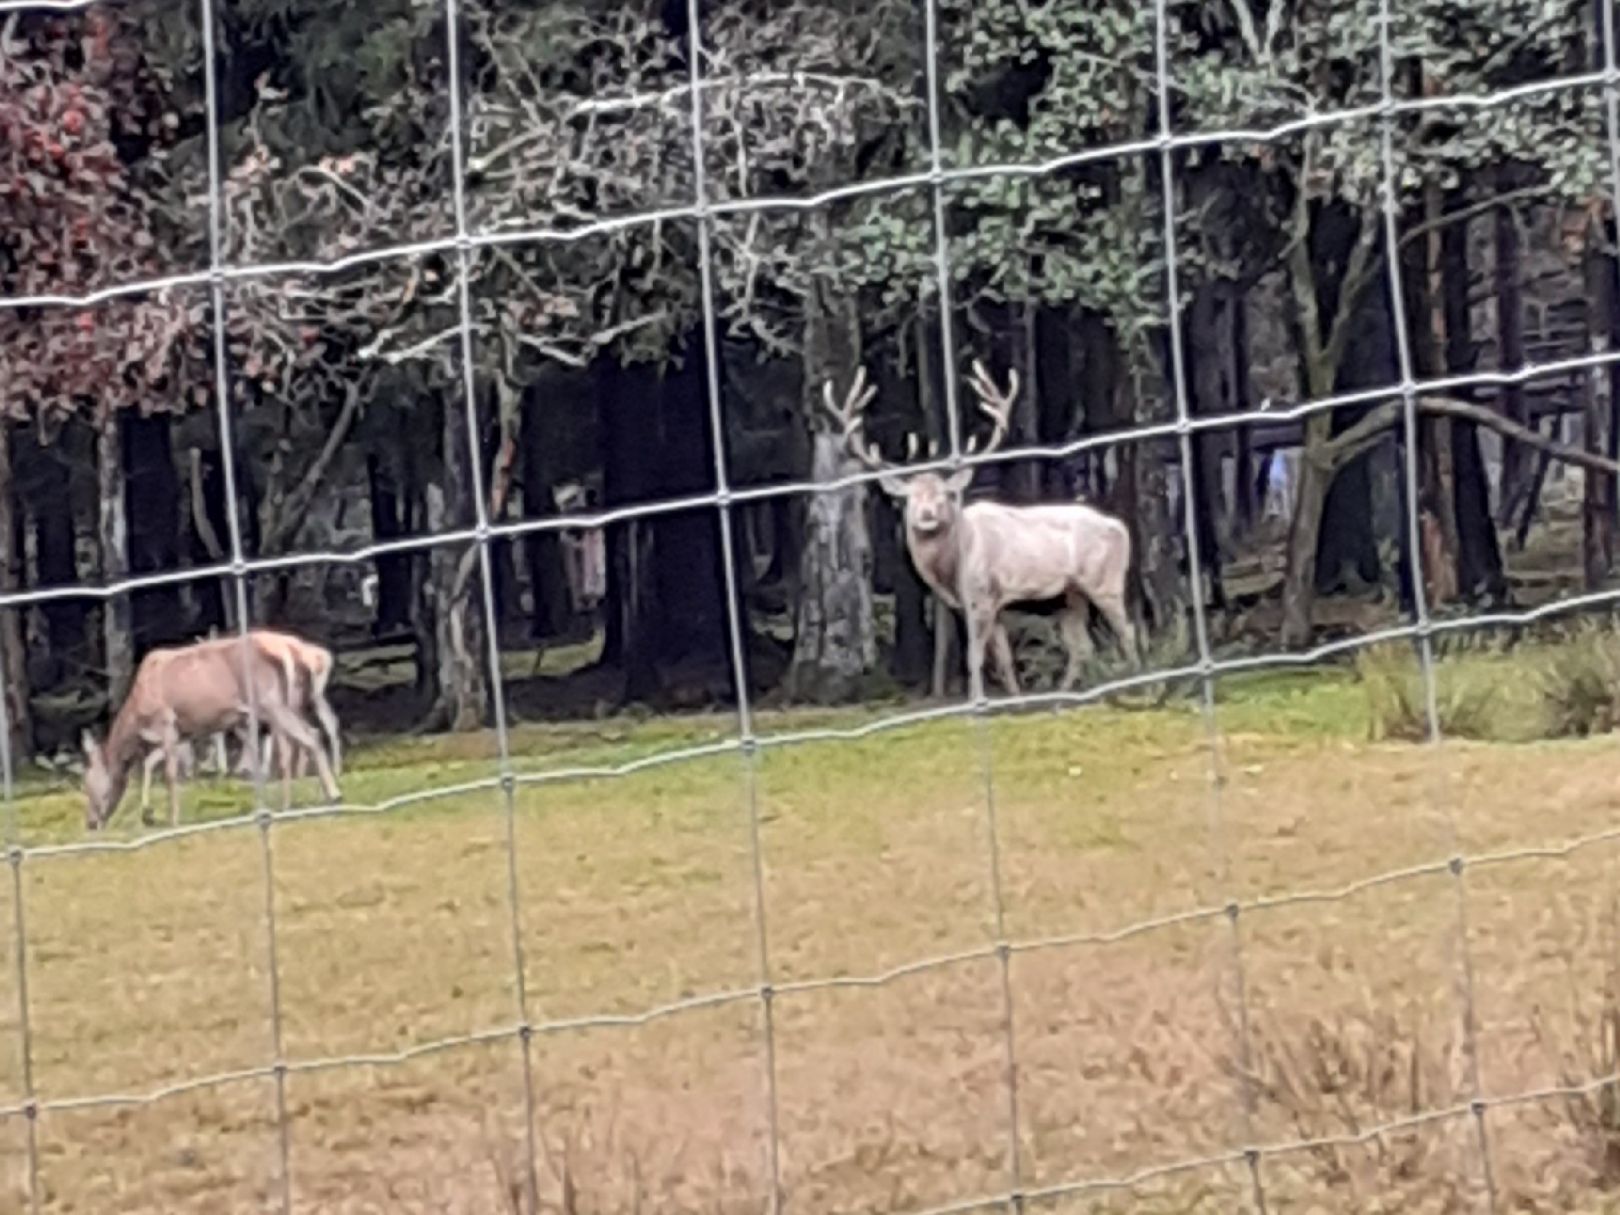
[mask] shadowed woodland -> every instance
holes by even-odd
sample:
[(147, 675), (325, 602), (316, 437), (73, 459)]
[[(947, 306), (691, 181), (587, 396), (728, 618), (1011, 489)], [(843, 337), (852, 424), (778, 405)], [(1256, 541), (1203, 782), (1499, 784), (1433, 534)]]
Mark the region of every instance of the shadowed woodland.
[[(1305, 648), (1412, 610), (1410, 535), (1417, 534), (1432, 609), (1540, 602), (1566, 589), (1607, 585), (1615, 564), (1616, 369), (1566, 364), (1610, 349), (1618, 329), (1611, 171), (1601, 81), (1602, 6), (1520, 0), (1396, 5), (1390, 80), (1380, 67), (1377, 3), (1171, 3), (1173, 127), (1212, 133), (1172, 152), (1099, 153), (1159, 133), (1152, 9), (1135, 4), (940, 2), (938, 97), (931, 98), (920, 9), (906, 2), (712, 3), (693, 32), (684, 3), (469, 3), (452, 81), (441, 14), (402, 0), (357, 8), (294, 0), (217, 4), (218, 250), (213, 249), (202, 36), (190, 7), (141, 3), (80, 14), (8, 14), (0, 34), (0, 287), (12, 296), (83, 292), (176, 275), (181, 281), (88, 304), (0, 310), (0, 586), (42, 592), (169, 574), (127, 595), (48, 594), (0, 619), (9, 723), (18, 753), (55, 752), (118, 697), (149, 648), (236, 627), (235, 555), (259, 562), (243, 597), (251, 620), (300, 629), (344, 654), (337, 695), (352, 729), (476, 729), (491, 718), (477, 507), (499, 528), (488, 570), (514, 711), (532, 718), (713, 705), (734, 697), (726, 595), (738, 589), (752, 690), (784, 704), (948, 693), (962, 684), (959, 630), (908, 561), (894, 504), (867, 482), (812, 496), (789, 487), (854, 473), (819, 409), (821, 387), (865, 367), (879, 390), (868, 429), (890, 460), (948, 435), (947, 403), (978, 430), (964, 373), (973, 358), (1021, 377), (1004, 458), (982, 465), (969, 494), (1016, 502), (1085, 499), (1124, 520), (1132, 535), (1131, 595), (1160, 666), (1185, 659), (1197, 578), (1222, 652)], [(1190, 414), (1199, 568), (1185, 547), (1164, 231), (1173, 204), (1183, 390)], [(1378, 389), (1548, 364), (1548, 372), (1417, 394), (1417, 501), (1405, 500), (1403, 401)], [(1020, 665), (1037, 685), (1056, 677), (1050, 605), (1031, 604), (1015, 630)], [(939, 111), (947, 263), (949, 318), (935, 283), (929, 101)], [(481, 240), (459, 261), (450, 96), (460, 97), (466, 221)], [(1391, 267), (1380, 205), (1385, 134), (1395, 167), (1399, 264)], [(715, 453), (734, 491), (735, 570), (723, 570)], [(707, 235), (689, 209), (699, 184), (691, 118), (696, 32)], [(294, 264), (225, 278), (221, 348), (206, 270), (214, 253), (228, 266)], [(701, 250), (711, 252), (719, 367), (706, 366)], [(470, 298), (473, 410), (465, 407), (458, 282), (464, 268)], [(1253, 131), (1340, 109), (1356, 115), (1255, 141)], [(1039, 176), (965, 171), (1068, 158)], [(834, 191), (817, 207), (751, 206)], [(710, 374), (721, 392), (723, 434), (712, 428)], [(1386, 83), (1398, 106), (1386, 123), (1374, 115)], [(1411, 347), (1404, 367), (1391, 277)]]

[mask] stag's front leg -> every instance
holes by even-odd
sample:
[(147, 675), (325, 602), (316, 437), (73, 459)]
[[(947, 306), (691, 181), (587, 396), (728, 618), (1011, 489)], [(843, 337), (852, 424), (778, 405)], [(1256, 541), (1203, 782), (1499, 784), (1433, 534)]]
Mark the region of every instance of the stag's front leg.
[(998, 676), (1005, 689), (1014, 697), (1021, 694), (1012, 645), (1005, 625), (998, 620), (992, 625), (991, 646), (991, 653), (997, 669)]

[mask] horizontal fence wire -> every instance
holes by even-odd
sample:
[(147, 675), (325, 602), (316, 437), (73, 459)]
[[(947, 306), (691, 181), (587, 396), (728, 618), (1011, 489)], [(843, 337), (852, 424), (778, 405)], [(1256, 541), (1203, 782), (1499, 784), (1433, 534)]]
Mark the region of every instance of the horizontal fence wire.
[[(1119, 695), (1182, 681), (1201, 681), (1214, 785), (1220, 778), (1215, 682), (1219, 676), (1320, 664), (1388, 643), (1419, 643), (1435, 741), (1433, 638), (1488, 628), (1519, 628), (1568, 613), (1620, 604), (1620, 590), (1578, 594), (1532, 608), (1435, 618), (1420, 599), (1414, 620), (1296, 651), (1217, 657), (1210, 649), (1201, 591), (1196, 591), (1198, 660), (1108, 680), (1079, 691), (993, 695), (979, 691), (970, 701), (881, 713), (857, 724), (769, 731), (748, 704), (735, 562), (726, 561), (732, 666), (741, 698), (736, 731), (721, 739), (660, 750), (619, 762), (524, 770), (513, 764), (495, 630), (488, 658), (497, 699), (498, 776), (414, 790), (373, 803), (350, 802), (278, 811), (260, 804), (250, 813), (119, 838), (30, 845), (13, 816), (8, 827), (25, 1085), (21, 1102), (0, 1107), (0, 1117), (28, 1120), (30, 1169), (38, 1169), (33, 1126), (42, 1114), (140, 1106), (235, 1084), (274, 1082), (280, 1095), (286, 1076), (353, 1068), (387, 1068), (466, 1047), (514, 1044), (522, 1051), (531, 1136), (534, 1100), (526, 1053), (535, 1036), (634, 1028), (714, 1008), (757, 1004), (763, 1012), (768, 1055), (773, 1002), (817, 993), (877, 989), (952, 968), (1000, 964), (1018, 955), (1109, 946), (1187, 927), (1228, 925), (1290, 907), (1343, 903), (1375, 890), (1434, 879), (1458, 883), (1472, 870), (1567, 859), (1620, 840), (1620, 826), (1554, 842), (1469, 854), (1460, 850), (1337, 885), (1192, 906), (1107, 929), (1009, 940), (998, 932), (986, 945), (909, 961), (878, 972), (773, 981), (767, 962), (753, 765), (769, 749), (862, 740), (947, 720), (1039, 710), (1076, 710)], [(302, 1059), (283, 1057), (278, 1030), (270, 1063), (181, 1080), (143, 1092), (55, 1095), (38, 1092), (30, 1068), (23, 872), (29, 865), (89, 855), (133, 853), (206, 834), (246, 828), (261, 832), (269, 889), (271, 832), (309, 821), (393, 813), (484, 792), (505, 798), (511, 914), (519, 1014), (515, 1023), (385, 1051)], [(760, 980), (752, 985), (703, 993), (637, 1010), (532, 1020), (525, 1011), (513, 824), (516, 790), (572, 782), (621, 779), (664, 766), (737, 756), (744, 772), (752, 826)], [(453, 253), (457, 259), (464, 403), (477, 434), (473, 350), (478, 333), (467, 294), (472, 260), (480, 249), (582, 241), (648, 225), (691, 221), (701, 232), (712, 422), (724, 431), (713, 349), (716, 335), (707, 226), (731, 216), (815, 210), (882, 194), (929, 190), (938, 202), (949, 187), (992, 179), (1040, 177), (1123, 158), (1155, 156), (1169, 175), (1174, 153), (1231, 141), (1265, 144), (1359, 123), (1383, 123), (1387, 173), (1389, 125), (1403, 115), (1496, 108), (1565, 92), (1601, 88), (1608, 104), (1611, 157), (1619, 181), (1612, 16), (1606, 12), (1605, 67), (1489, 92), (1394, 98), (1386, 72), (1380, 101), (1306, 114), (1268, 125), (1183, 132), (1169, 127), (1167, 64), (1160, 63), (1161, 127), (1156, 136), (1089, 147), (1040, 160), (947, 166), (938, 150), (938, 90), (930, 89), (927, 104), (937, 133), (930, 167), (793, 197), (708, 198), (702, 188), (701, 72), (695, 52), (689, 84), (622, 102), (691, 113), (701, 182), (695, 201), (571, 226), (478, 230), (467, 221), (458, 75), (451, 82), (456, 232), (432, 239), (384, 246), (329, 260), (231, 264), (215, 235), (213, 267), (70, 293), (0, 297), (0, 308), (83, 308), (144, 294), (206, 287), (214, 296), (216, 347), (223, 350), (223, 294), (231, 283), (299, 276), (331, 277), (371, 265)], [(763, 485), (731, 486), (720, 442), (713, 491), (532, 520), (492, 522), (479, 502), (474, 525), (348, 549), (251, 556), (234, 543), (232, 561), (85, 584), (0, 593), (0, 611), (73, 597), (108, 598), (152, 587), (229, 576), (240, 590), (253, 574), (324, 563), (359, 563), (439, 545), (478, 545), (487, 622), (493, 626), (489, 545), (536, 533), (591, 529), (685, 511), (716, 510), (726, 525), (735, 506), (869, 485), (877, 472)], [(1132, 442), (1177, 439), (1194, 584), (1200, 579), (1188, 440), (1196, 434), (1255, 424), (1300, 421), (1328, 410), (1400, 399), (1405, 407), (1407, 473), (1411, 473), (1413, 411), (1422, 397), (1511, 385), (1620, 365), (1620, 351), (1601, 351), (1514, 368), (1424, 378), (1413, 375), (1402, 330), (1402, 382), (1294, 403), (1191, 417), (1177, 352), (1174, 418), (1075, 438), (896, 466), (904, 472), (1066, 458)], [(1422, 1111), (1344, 1135), (1273, 1141), (1156, 1164), (1125, 1174), (1026, 1186), (1019, 1181), (1016, 1089), (1009, 1109), (1010, 1185), (1003, 1191), (922, 1209), (917, 1215), (941, 1215), (1140, 1187), (1177, 1174), (1249, 1165), (1292, 1154), (1344, 1148), (1471, 1117), (1483, 1127), (1491, 1109), (1591, 1096), (1620, 1086), (1620, 1072), (1580, 1082), (1498, 1095), (1476, 1089), (1466, 1103)], [(0, 0), (0, 13), (81, 11), (98, 0)], [(277, 1022), (273, 900), (266, 898), (272, 1022)], [(14, 800), (7, 730), (0, 719), (0, 750), (8, 804)], [(445, 0), (451, 58), (456, 54), (457, 2)], [(281, 1107), (283, 1207), (292, 1203), (285, 1162), (286, 1113)], [(1174, 214), (1169, 212), (1167, 262), (1175, 304)], [(994, 850), (994, 785), (986, 736), (985, 771)], [(216, 407), (226, 413), (227, 372), (220, 354)], [(777, 1132), (774, 1089), (770, 1100), (773, 1189)], [(218, 214), (221, 186), (215, 165), (209, 200)], [(1018, 1072), (1008, 1019), (1009, 1087)], [(947, 257), (942, 224), (935, 236), (940, 267)], [(212, 3), (201, 0), (204, 24), (212, 31)], [(1159, 0), (1155, 13), (1163, 39), (1166, 4)], [(929, 0), (931, 53), (936, 0)], [(1387, 13), (1379, 31), (1388, 57)], [(40, 1203), (37, 1174), (29, 1192)]]

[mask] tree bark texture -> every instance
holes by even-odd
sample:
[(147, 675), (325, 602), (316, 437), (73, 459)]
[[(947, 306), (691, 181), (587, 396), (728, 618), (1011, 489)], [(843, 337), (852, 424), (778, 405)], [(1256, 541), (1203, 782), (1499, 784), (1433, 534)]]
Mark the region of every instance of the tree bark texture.
[[(489, 697), (490, 677), (480, 568), (476, 566), (470, 578), (460, 575), (467, 553), (466, 546), (437, 545), (430, 551), (428, 588), (433, 635), (433, 705), (429, 718), (441, 728), (459, 732), (476, 730), (482, 726)], [(425, 485), (425, 522), (430, 535), (469, 527), (475, 519), (470, 439), (465, 407), (451, 396), (442, 403), (440, 478)]]
[[(837, 703), (857, 697), (877, 661), (876, 628), (871, 579), (873, 556), (867, 517), (867, 490), (859, 485), (814, 494), (808, 501), (800, 594), (795, 617), (795, 645), (785, 687), (790, 698), (818, 703)], [(843, 453), (839, 437), (823, 431), (813, 438), (812, 479), (828, 482), (854, 470)]]
[[(1584, 583), (1588, 589), (1598, 589), (1613, 569), (1615, 557), (1615, 500), (1613, 479), (1588, 473), (1584, 478), (1582, 546)], [(1613, 259), (1603, 251), (1603, 233), (1595, 224), (1589, 233), (1585, 264), (1587, 291), (1587, 326), (1589, 349), (1594, 356), (1607, 352), (1613, 325), (1614, 293)], [(1583, 446), (1590, 452), (1608, 452), (1612, 417), (1610, 377), (1602, 366), (1593, 366), (1587, 375), (1583, 415)]]
[[(1525, 364), (1525, 340), (1522, 271), (1522, 239), (1519, 215), (1510, 207), (1498, 207), (1493, 218), (1494, 266), (1493, 271), (1499, 368), (1512, 371)], [(1518, 442), (1503, 440), (1497, 521), (1506, 527), (1522, 509), (1535, 473), (1536, 454)], [(1504, 415), (1524, 426), (1530, 423), (1523, 385), (1514, 381), (1500, 388), (1499, 402)]]
[[(854, 697), (877, 664), (876, 623), (872, 587), (873, 557), (866, 488), (860, 485), (812, 495), (806, 503), (796, 606), (794, 647), (787, 674), (787, 692), (794, 698), (829, 704)], [(831, 378), (837, 394), (846, 391), (859, 361), (857, 318), (821, 288), (807, 311), (802, 409), (812, 433), (812, 479), (830, 481), (853, 470), (842, 451), (840, 436), (828, 432), (819, 415), (823, 383)]]
[[(98, 536), (103, 584), (108, 584), (127, 577), (129, 570), (122, 410), (110, 409), (97, 421), (96, 454), (98, 501)], [(109, 708), (115, 709), (122, 702), (130, 686), (134, 667), (134, 645), (130, 596), (126, 593), (107, 596), (102, 602), (103, 661), (108, 681)]]
[[(23, 610), (6, 607), (0, 610), (0, 702), (5, 712), (6, 742), (9, 747), (12, 766), (31, 755), (33, 734)], [(13, 444), (16, 428), (10, 421), (0, 418), (0, 591), (18, 591), (23, 587), (23, 553), (16, 543), (18, 515)]]

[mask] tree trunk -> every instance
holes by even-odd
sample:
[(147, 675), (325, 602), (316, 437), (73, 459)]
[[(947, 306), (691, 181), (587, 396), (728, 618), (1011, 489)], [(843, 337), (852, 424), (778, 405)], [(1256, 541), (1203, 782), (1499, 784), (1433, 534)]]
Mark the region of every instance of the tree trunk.
[[(856, 696), (877, 662), (876, 627), (872, 585), (873, 557), (865, 487), (858, 485), (812, 495), (807, 502), (795, 620), (795, 641), (785, 684), (790, 697), (821, 703), (843, 702)], [(822, 482), (846, 474), (852, 467), (842, 454), (840, 437), (823, 431), (818, 419), (821, 385), (830, 378), (840, 392), (846, 390), (859, 359), (857, 318), (825, 296), (812, 302), (807, 316), (802, 404), (805, 420), (812, 429), (812, 478)]]
[[(480, 582), (480, 564), (473, 546), (434, 546), (429, 557), (429, 594), (433, 632), (433, 705), (429, 715), (433, 726), (458, 732), (477, 730), (482, 725), (489, 697), (489, 665)], [(442, 406), (440, 478), (425, 485), (425, 524), (430, 534), (470, 527), (474, 517), (470, 437), (463, 402), (446, 398)]]
[[(1588, 469), (1584, 474), (1582, 554), (1586, 589), (1598, 589), (1613, 569), (1615, 554), (1615, 508), (1614, 479)], [(1614, 306), (1613, 261), (1603, 249), (1604, 236), (1596, 223), (1588, 234), (1588, 247), (1585, 257), (1588, 341), (1591, 354), (1602, 356), (1608, 349), (1613, 324), (1612, 313)], [(1584, 407), (1584, 448), (1600, 453), (1608, 451), (1611, 416), (1610, 379), (1603, 366), (1595, 366), (1588, 371)]]
[(1294, 508), (1290, 524), (1283, 599), (1282, 642), (1285, 647), (1302, 647), (1310, 642), (1318, 543), (1324, 511), (1333, 474), (1310, 458), (1302, 458), (1299, 462)]
[[(530, 635), (538, 641), (560, 637), (567, 632), (573, 619), (560, 533), (550, 530), (531, 532), (524, 538), (524, 553), (531, 593)], [(521, 469), (524, 518), (543, 519), (557, 515), (557, 507), (553, 492), (557, 481), (552, 458), (556, 445), (549, 424), (559, 414), (540, 387), (532, 384), (524, 394), (521, 417), (522, 464)]]
[[(372, 628), (374, 636), (388, 636), (405, 626), (411, 617), (411, 553), (391, 551), (379, 554), (375, 561), (377, 577), (377, 599)], [(372, 537), (377, 544), (386, 544), (405, 536), (401, 509), (403, 497), (397, 471), (377, 453), (368, 453), (366, 460)]]
[[(33, 734), (23, 611), (15, 607), (0, 608), (0, 687), (12, 767), (32, 755)], [(23, 587), (23, 552), (15, 542), (18, 533), (13, 452), (14, 424), (0, 417), (0, 591), (18, 591)]]
[[(606, 529), (607, 571), (603, 664), (617, 667), (624, 673), (626, 701), (647, 702), (661, 690), (656, 660), (660, 649), (659, 618), (653, 584), (653, 527), (650, 518), (611, 523)], [(605, 500), (609, 508), (645, 501), (656, 493), (654, 462), (661, 435), (661, 394), (655, 368), (647, 364), (624, 366), (606, 358), (598, 364), (597, 382)]]
[[(786, 692), (792, 699), (823, 703), (839, 703), (857, 697), (877, 661), (876, 628), (872, 589), (872, 547), (867, 521), (867, 492), (862, 485), (813, 494), (808, 504), (800, 590), (795, 617), (795, 646), (786, 679)], [(813, 437), (812, 479), (826, 482), (853, 471), (853, 465), (843, 454), (839, 436), (821, 432)]]
[[(1457, 495), (1453, 422), (1448, 417), (1421, 418), (1418, 429), (1421, 437), (1420, 526), (1424, 535), (1433, 537), (1434, 552), (1428, 555), (1425, 566), (1430, 605), (1442, 605), (1458, 597), (1457, 572), (1461, 547), (1456, 510)], [(1424, 303), (1429, 325), (1427, 367), (1431, 374), (1442, 374), (1448, 347), (1445, 276), (1441, 228), (1431, 226), (1425, 244)], [(1439, 184), (1432, 180), (1425, 185), (1424, 208), (1426, 222), (1436, 226), (1445, 210)]]
[[(1081, 399), (1075, 385), (1074, 364), (1075, 336), (1069, 312), (1045, 304), (1035, 316), (1035, 392), (1039, 407), (1037, 422), (1039, 440), (1045, 445), (1063, 442), (1078, 433), (1083, 420)], [(1064, 500), (1073, 496), (1061, 460), (1042, 461), (1042, 494), (1049, 499)]]
[[(1189, 408), (1194, 416), (1215, 416), (1231, 410), (1231, 379), (1227, 372), (1232, 338), (1230, 309), (1226, 305), (1226, 285), (1212, 280), (1196, 289), (1186, 315), (1184, 349), (1188, 364)], [(1226, 605), (1220, 573), (1223, 549), (1224, 498), (1221, 471), (1226, 433), (1203, 432), (1192, 435), (1193, 465), (1190, 478), (1194, 496), (1194, 520), (1202, 568), (1189, 574), (1208, 580), (1208, 604), (1217, 611)]]
[[(1232, 539), (1246, 538), (1252, 531), (1258, 514), (1254, 488), (1257, 482), (1252, 442), (1254, 427), (1250, 424), (1237, 427), (1234, 457)], [(1246, 294), (1234, 290), (1231, 297), (1231, 346), (1232, 394), (1235, 405), (1244, 411), (1256, 405), (1251, 399), (1250, 358), (1248, 339), (1248, 307)]]
[[(1494, 278), (1497, 326), (1498, 364), (1502, 370), (1516, 370), (1525, 364), (1522, 268), (1522, 245), (1518, 215), (1510, 208), (1498, 207), (1494, 216)], [(1522, 508), (1534, 476), (1536, 454), (1525, 445), (1504, 437), (1502, 441), (1502, 458), (1497, 518), (1503, 526), (1510, 525)], [(1531, 425), (1522, 384), (1513, 381), (1500, 388), (1499, 402), (1505, 416), (1522, 425)]]
[[(1506, 600), (1508, 588), (1497, 533), (1490, 507), (1490, 488), (1477, 425), (1457, 418), (1452, 427), (1454, 513), (1457, 529), (1457, 586), (1464, 599), (1499, 603)], [(1446, 332), (1445, 365), (1447, 374), (1460, 375), (1474, 371), (1475, 360), (1469, 297), (1468, 223), (1449, 223), (1440, 235), (1443, 278), (1442, 298)], [(1466, 201), (1458, 194), (1447, 200), (1447, 211), (1459, 211)]]
[[(105, 585), (123, 579), (129, 574), (124, 454), (122, 437), (124, 410), (108, 409), (99, 420), (96, 442), (98, 501), (98, 531), (102, 579)], [(134, 649), (130, 597), (124, 593), (107, 596), (102, 602), (103, 663), (108, 679), (109, 706), (121, 704), (129, 688), (134, 668)]]
[[(719, 670), (733, 675), (728, 633), (727, 598), (729, 583), (722, 559), (718, 511), (709, 506), (654, 517), (651, 523), (657, 539), (654, 547), (656, 610), (662, 617), (657, 655), (660, 662), (709, 672)], [(660, 496), (685, 497), (714, 492), (715, 472), (705, 360), (702, 344), (694, 338), (688, 341), (680, 367), (667, 367), (661, 387), (660, 436), (655, 449), (658, 462), (657, 492)]]
[[(68, 452), (64, 450), (67, 437), (65, 430), (56, 444), (40, 452), (36, 508), (31, 511), (37, 567), (37, 581), (40, 586), (74, 586), (81, 582), (76, 549), (76, 531)], [(76, 598), (48, 600), (39, 606), (45, 627), (45, 643), (54, 660), (75, 656), (83, 660), (88, 640), (88, 601)]]
[[(125, 489), (130, 571), (136, 575), (173, 571), (179, 566), (180, 535), (184, 498), (170, 439), (170, 418), (164, 414), (143, 415), (133, 410), (124, 417), (123, 436), (126, 476)], [(155, 646), (181, 641), (186, 633), (178, 583), (137, 589), (130, 597), (135, 653), (137, 660)]]

